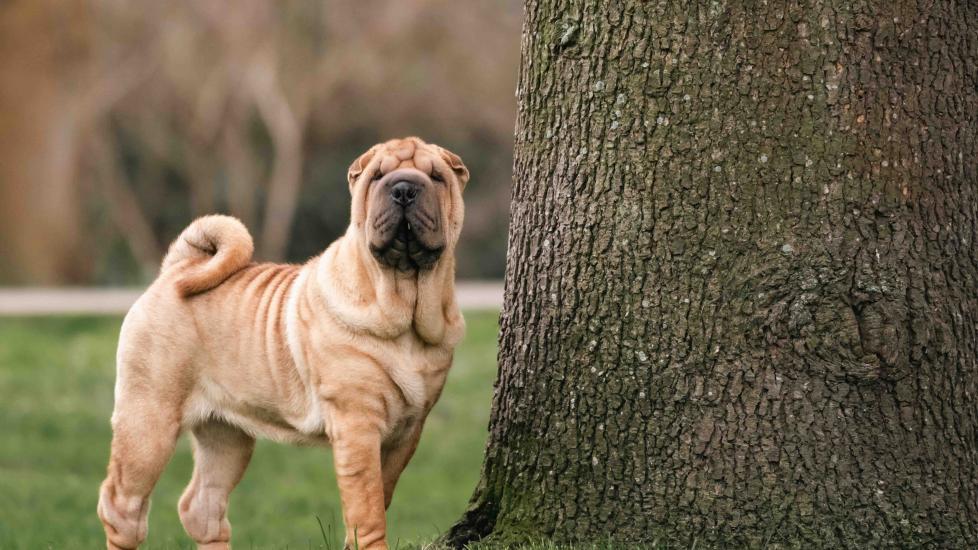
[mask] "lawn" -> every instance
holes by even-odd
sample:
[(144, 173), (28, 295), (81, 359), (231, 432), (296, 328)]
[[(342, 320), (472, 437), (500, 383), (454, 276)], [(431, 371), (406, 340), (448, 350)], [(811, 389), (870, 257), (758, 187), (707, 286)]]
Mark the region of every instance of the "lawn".
[[(95, 513), (98, 486), (104, 476), (111, 433), (109, 423), (113, 397), (114, 355), (121, 318), (69, 318), (0, 319), (0, 549), (104, 549), (102, 529)], [(391, 547), (407, 548), (434, 538), (460, 516), (477, 481), (485, 439), (495, 368), (497, 320), (496, 312), (468, 312), (468, 334), (456, 353), (456, 361), (440, 401), (429, 418), (417, 452), (402, 478), (387, 518)], [(330, 453), (325, 449), (287, 446), (260, 441), (246, 476), (231, 497), (230, 513), (236, 549), (340, 548), (343, 530)], [(176, 515), (176, 502), (190, 476), (193, 459), (185, 436), (155, 491), (146, 549), (193, 548)], [(325, 541), (318, 518), (326, 531)]]

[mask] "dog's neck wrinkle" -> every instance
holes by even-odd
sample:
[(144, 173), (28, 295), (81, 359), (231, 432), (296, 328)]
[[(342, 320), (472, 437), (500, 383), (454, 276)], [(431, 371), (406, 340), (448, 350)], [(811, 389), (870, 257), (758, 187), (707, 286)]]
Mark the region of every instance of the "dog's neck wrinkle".
[(395, 338), (410, 329), (412, 305), (406, 303), (396, 292), (393, 278), (384, 279), (377, 269), (373, 268), (374, 260), (368, 251), (362, 250), (359, 242), (348, 233), (328, 248), (317, 265), (317, 281), (323, 304), (329, 314), (355, 332), (365, 333), (384, 338)]
[(371, 255), (364, 241), (349, 233), (329, 247), (318, 262), (316, 279), (322, 301), (330, 315), (354, 331), (369, 334), (386, 339), (396, 338), (411, 330), (427, 345), (440, 345), (456, 338), (454, 332), (460, 318), (454, 299), (454, 267), (449, 250), (433, 269), (408, 275), (379, 265)]
[(454, 346), (460, 339), (464, 328), (464, 324), (456, 302), (454, 283), (454, 259), (453, 250), (449, 249), (432, 270), (423, 272), (418, 276), (418, 297), (414, 310), (413, 326), (420, 339), (430, 345), (441, 345)]
[(418, 273), (414, 272), (407, 274), (388, 268), (382, 271), (393, 272), (394, 291), (400, 298), (410, 309), (414, 309), (417, 301), (418, 279)]

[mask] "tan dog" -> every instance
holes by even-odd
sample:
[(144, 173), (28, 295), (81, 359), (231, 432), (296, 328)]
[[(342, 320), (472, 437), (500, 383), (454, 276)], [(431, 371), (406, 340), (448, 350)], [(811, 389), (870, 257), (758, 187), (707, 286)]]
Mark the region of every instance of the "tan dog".
[(385, 512), (397, 480), (416, 447), (425, 418), (439, 396), (464, 326), (454, 295), (454, 250), (463, 221), (462, 190), (470, 175), (457, 155), (415, 137), (376, 145), (354, 162), (347, 173), (353, 202), (349, 230), (320, 255), (301, 266), (251, 263), (252, 239), (242, 224), (234, 218), (208, 215), (193, 222), (170, 247), (159, 277), (126, 315), (119, 339), (111, 457), (97, 507), (110, 549), (135, 548), (146, 538), (150, 494), (184, 429), (193, 433), (195, 467), (192, 479), (178, 504), (181, 521), (200, 549), (229, 548), (228, 496), (248, 465), (256, 436), (285, 442), (330, 444), (333, 449), (348, 545), (366, 549), (387, 548)]

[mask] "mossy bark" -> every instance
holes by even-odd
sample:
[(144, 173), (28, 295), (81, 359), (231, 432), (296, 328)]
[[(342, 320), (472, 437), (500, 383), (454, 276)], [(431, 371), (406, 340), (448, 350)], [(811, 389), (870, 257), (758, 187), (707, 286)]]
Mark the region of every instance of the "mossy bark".
[(468, 511), (446, 538), (455, 545), (483, 538), (502, 541), (542, 538), (563, 541), (669, 542), (713, 546), (864, 546), (926, 544), (963, 548), (978, 544), (978, 128), (978, 3), (913, 1), (681, 2), (527, 0), (505, 301), (501, 322), (500, 365), (483, 474)]

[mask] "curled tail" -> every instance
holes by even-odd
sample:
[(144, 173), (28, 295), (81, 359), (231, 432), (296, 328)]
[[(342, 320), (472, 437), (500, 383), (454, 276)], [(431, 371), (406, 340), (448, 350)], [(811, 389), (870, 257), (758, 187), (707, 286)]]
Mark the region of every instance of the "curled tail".
[(186, 297), (212, 289), (249, 263), (253, 253), (253, 241), (247, 229), (237, 218), (221, 215), (210, 215), (199, 218), (190, 224), (170, 246), (162, 264), (162, 272), (180, 264), (181, 271), (176, 279), (176, 285), (180, 295)]

